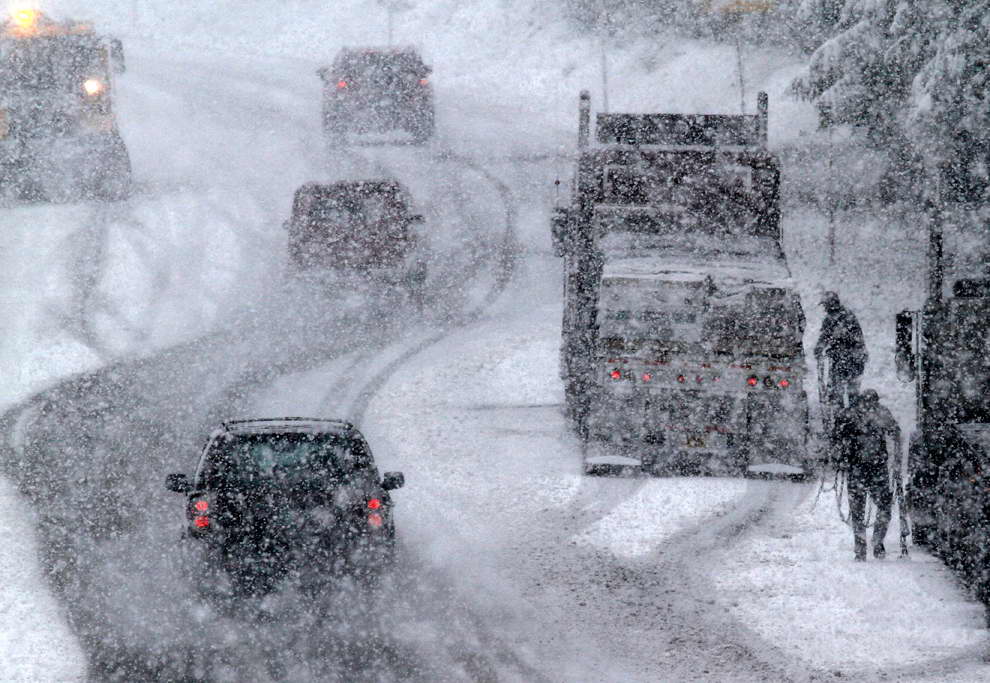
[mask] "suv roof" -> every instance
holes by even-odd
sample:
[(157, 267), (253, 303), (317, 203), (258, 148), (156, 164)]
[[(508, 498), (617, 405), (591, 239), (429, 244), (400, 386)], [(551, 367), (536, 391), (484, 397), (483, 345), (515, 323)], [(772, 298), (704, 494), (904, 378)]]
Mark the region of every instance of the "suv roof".
[(229, 433), (239, 433), (243, 434), (280, 432), (281, 433), (325, 433), (343, 435), (356, 431), (354, 425), (346, 421), (320, 418), (292, 417), (284, 417), (282, 418), (270, 418), (230, 420), (223, 423), (222, 429)]

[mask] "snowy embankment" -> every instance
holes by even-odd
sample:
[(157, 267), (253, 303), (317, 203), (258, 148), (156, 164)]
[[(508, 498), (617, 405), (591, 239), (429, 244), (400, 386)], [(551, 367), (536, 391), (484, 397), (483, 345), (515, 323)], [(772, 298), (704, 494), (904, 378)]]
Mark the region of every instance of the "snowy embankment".
[[(986, 649), (987, 637), (982, 606), (966, 597), (942, 562), (913, 547), (909, 559), (898, 559), (899, 523), (895, 516), (887, 537), (888, 560), (859, 563), (852, 559), (852, 532), (840, 519), (830, 481), (819, 498), (811, 488), (796, 507), (777, 510), (766, 523), (727, 552), (714, 558), (712, 578), (720, 603), (750, 625), (760, 638), (814, 668), (857, 678), (887, 677), (898, 680), (948, 677), (944, 670), (955, 664), (951, 680), (986, 680), (986, 667), (978, 665), (976, 657)], [(849, 514), (843, 497), (843, 514)]]

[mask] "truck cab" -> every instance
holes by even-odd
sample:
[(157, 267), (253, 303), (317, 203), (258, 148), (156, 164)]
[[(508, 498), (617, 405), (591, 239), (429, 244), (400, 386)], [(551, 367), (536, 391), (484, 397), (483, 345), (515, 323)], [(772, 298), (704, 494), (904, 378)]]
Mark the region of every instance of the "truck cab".
[(22, 196), (60, 201), (79, 198), (122, 199), (129, 192), (131, 168), (127, 151), (119, 132), (112, 104), (115, 76), (125, 70), (120, 40), (96, 34), (88, 24), (70, 21), (58, 22), (35, 10), (14, 11), (0, 31), (0, 187)]

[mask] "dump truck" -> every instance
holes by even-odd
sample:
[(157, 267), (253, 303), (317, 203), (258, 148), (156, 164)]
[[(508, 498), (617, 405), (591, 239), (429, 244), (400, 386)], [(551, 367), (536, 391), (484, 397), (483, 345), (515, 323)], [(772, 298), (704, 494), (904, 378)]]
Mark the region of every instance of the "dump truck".
[(957, 160), (944, 164), (938, 174), (936, 197), (926, 204), (925, 219), (928, 235), (927, 291), (923, 309), (898, 313), (894, 327), (895, 357), (899, 379), (914, 383), (916, 403), (915, 426), (909, 444), (907, 497), (914, 543), (928, 547), (959, 572), (983, 602), (990, 606), (990, 470), (990, 231), (990, 194), (985, 180), (964, 171), (973, 165)]
[(127, 197), (131, 183), (131, 167), (128, 152), (119, 132), (113, 106), (114, 76), (125, 70), (120, 40), (95, 33), (89, 24), (72, 21), (57, 22), (37, 10), (25, 9), (14, 11), (0, 30), (0, 187), (8, 197), (62, 201), (83, 198), (115, 200)]
[(756, 116), (597, 113), (592, 131), (590, 95), (580, 94), (577, 166), (568, 205), (556, 207), (551, 222), (556, 253), (563, 258), (563, 311), (560, 374), (564, 384), (567, 416), (586, 447), (583, 466), (589, 473), (618, 466), (655, 473), (672, 470), (729, 473), (768, 471), (803, 476), (808, 466), (808, 406), (804, 386), (806, 366), (802, 343), (805, 319), (782, 248), (779, 203), (779, 162), (767, 149), (768, 98), (761, 92)]

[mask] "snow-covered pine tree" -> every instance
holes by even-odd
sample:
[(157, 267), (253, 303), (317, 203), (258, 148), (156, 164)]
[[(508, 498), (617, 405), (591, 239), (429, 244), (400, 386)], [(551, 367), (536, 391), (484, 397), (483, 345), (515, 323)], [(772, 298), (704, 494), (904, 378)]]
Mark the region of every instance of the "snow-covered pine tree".
[(888, 151), (891, 163), (880, 190), (888, 199), (917, 195), (924, 170), (955, 163), (963, 152), (970, 157), (965, 167), (985, 174), (990, 125), (986, 92), (990, 45), (990, 0), (803, 0), (798, 16), (810, 28), (821, 31), (824, 38), (815, 48), (806, 74), (794, 83), (795, 91), (819, 104), (824, 125), (849, 124), (864, 130), (869, 143)]

